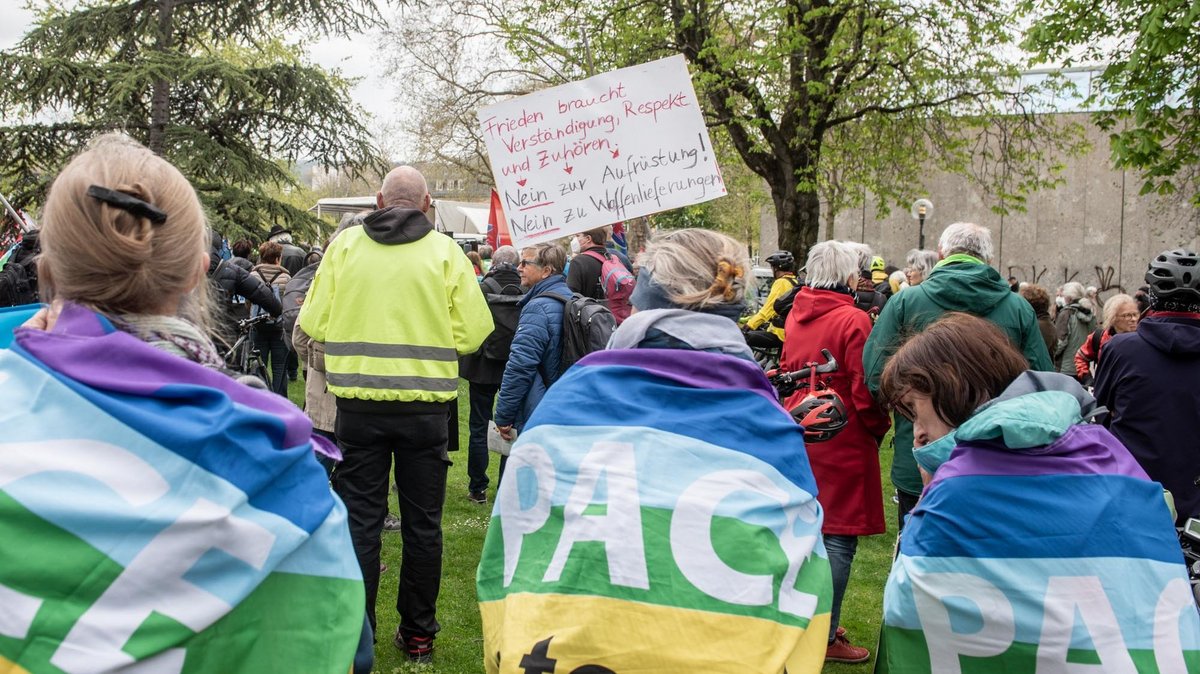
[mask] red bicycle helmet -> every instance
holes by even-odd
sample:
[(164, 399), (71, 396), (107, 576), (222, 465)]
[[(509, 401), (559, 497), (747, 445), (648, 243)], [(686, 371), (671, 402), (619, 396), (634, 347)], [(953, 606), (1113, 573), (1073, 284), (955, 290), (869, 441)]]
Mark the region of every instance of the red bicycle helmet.
[(846, 408), (840, 396), (832, 389), (824, 389), (809, 394), (790, 410), (795, 421), (803, 427), (806, 442), (814, 443), (827, 441), (836, 436), (848, 423)]

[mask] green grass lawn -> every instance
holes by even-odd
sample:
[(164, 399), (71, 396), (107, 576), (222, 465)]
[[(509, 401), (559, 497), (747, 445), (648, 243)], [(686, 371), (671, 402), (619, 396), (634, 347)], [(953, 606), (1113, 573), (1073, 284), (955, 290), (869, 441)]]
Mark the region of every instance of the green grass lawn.
[[(438, 607), (438, 617), (443, 629), (438, 635), (434, 665), (412, 665), (390, 642), (399, 620), (393, 605), (397, 590), (401, 545), (398, 533), (384, 533), (383, 560), (389, 567), (381, 579), (377, 609), (378, 628), (375, 672), (386, 674), (409, 672), (456, 674), (476, 674), (483, 672), (481, 624), (475, 593), (475, 573), (491, 510), (491, 502), (486, 507), (467, 501), (466, 453), (468, 412), (465, 382), (460, 382), (460, 451), (452, 454), (443, 524), (444, 536), (443, 578)], [(889, 436), (881, 457), (885, 495), (887, 534), (860, 539), (847, 594), (843, 604), (841, 622), (853, 643), (870, 648), (873, 656), (880, 627), (883, 587), (890, 569), (895, 533), (895, 505), (891, 500), (890, 480), (891, 444)], [(828, 664), (824, 672), (870, 672), (870, 663), (856, 665)], [(303, 380), (290, 384), (289, 397), (300, 405), (303, 399)], [(494, 456), (489, 468), (492, 488), (496, 485), (498, 462)], [(397, 513), (393, 496), (392, 511)]]

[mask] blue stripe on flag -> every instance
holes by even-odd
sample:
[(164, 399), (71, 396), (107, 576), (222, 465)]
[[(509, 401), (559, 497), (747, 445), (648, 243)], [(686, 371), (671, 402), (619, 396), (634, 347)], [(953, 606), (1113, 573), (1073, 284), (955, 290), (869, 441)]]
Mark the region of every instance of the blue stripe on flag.
[[(639, 506), (673, 510), (684, 491), (702, 478), (711, 477), (722, 471), (751, 471), (765, 476), (794, 503), (810, 503), (810, 509), (803, 515), (815, 522), (820, 513), (820, 507), (811, 493), (797, 487), (772, 466), (749, 454), (652, 428), (636, 427), (594, 426), (581, 433), (579, 427), (540, 425), (522, 435), (513, 453), (520, 453), (526, 444), (540, 444), (553, 464), (556, 474), (568, 473), (571, 479), (557, 478), (550, 500), (552, 506), (564, 506), (576, 486), (575, 471), (599, 443), (627, 443), (633, 447), (635, 475), (611, 474), (598, 481), (591, 503), (608, 502), (608, 486), (613, 479), (637, 480)], [(717, 509), (717, 515), (734, 517), (775, 530), (782, 530), (785, 519), (783, 512), (770, 506), (764, 495), (748, 491), (738, 491), (725, 498)], [(537, 499), (534, 481), (517, 480), (522, 503), (531, 503)], [(689, 461), (679, 461), (685, 455)]]
[(965, 476), (944, 480), (929, 488), (905, 528), (901, 551), (908, 556), (940, 557), (1053, 558), (1094, 557), (1134, 557), (1182, 564), (1182, 555), (1159, 484), (1129, 477), (1108, 475), (1051, 475), (1047, 476)]
[[(1093, 576), (1097, 578), (1116, 617), (1127, 648), (1154, 650), (1154, 624), (1145, 618), (1171, 580), (1187, 580), (1183, 565), (1123, 557), (1034, 559), (915, 557), (901, 555), (894, 565), (884, 598), (884, 620), (888, 626), (918, 630), (922, 629), (919, 614), (913, 597), (914, 587), (923, 583), (929, 574), (945, 573), (970, 575), (986, 581), (1001, 591), (1010, 602), (1016, 627), (1015, 642), (1039, 643), (1043, 624), (1044, 598), (1050, 576), (1067, 577)], [(1200, 648), (1200, 615), (1192, 609), (1181, 612), (1183, 648), (1190, 651)], [(1077, 622), (1071, 648), (1095, 650), (1081, 623)], [(956, 632), (969, 633), (978, 630), (977, 626), (956, 626)], [(963, 602), (959, 595), (948, 595), (946, 601)], [(956, 614), (967, 614), (971, 612), (959, 610)]]
[(780, 407), (774, 406), (760, 395), (743, 389), (683, 388), (678, 382), (667, 382), (641, 368), (626, 366), (595, 365), (573, 367), (550, 391), (547, 398), (534, 413), (526, 429), (531, 431), (547, 415), (558, 426), (593, 426), (599, 422), (607, 426), (624, 426), (654, 428), (748, 454), (769, 464), (797, 486), (811, 494), (818, 493), (803, 445), (803, 431)]
[[(236, 562), (240, 573), (261, 577), (300, 548), (306, 550), (305, 559), (290, 558), (288, 570), (315, 575), (349, 579), (361, 577), (356, 563), (336, 550), (347, 543), (344, 506), (333, 497), (326, 484), (304, 491), (271, 483), (262, 488), (277, 492), (275, 499), (327, 501), (327, 513), (311, 532), (276, 513), (255, 507), (240, 487), (139, 433), (97, 408), (35, 363), (9, 351), (0, 351), (0, 376), (9, 378), (0, 387), (0, 423), (8, 422), (0, 449), (6, 452), (47, 452), (65, 442), (79, 446), (91, 442), (94, 451), (47, 472), (36, 472), (3, 484), (3, 490), (32, 512), (84, 540), (125, 567), (145, 548), (149, 541), (203, 499), (230, 511), (234, 516), (260, 526), (276, 538), (262, 571)], [(145, 503), (131, 503), (95, 475), (134, 474), (135, 469), (148, 477), (162, 480), (166, 489)], [(217, 571), (232, 568), (215, 557), (195, 568), (196, 582), (220, 595), (227, 583)], [(37, 410), (39, 424), (18, 423), (34, 405)], [(225, 447), (228, 463), (240, 461), (236, 445)], [(125, 461), (129, 467), (114, 471), (112, 465), (88, 464), (94, 462)], [(57, 466), (46, 454), (39, 462)], [(112, 513), (124, 513), (129, 515), (115, 520)]]
[[(131, 428), (187, 461), (227, 480), (250, 497), (250, 504), (256, 508), (286, 518), (305, 531), (312, 532), (324, 522), (334, 504), (325, 473), (318, 463), (309, 444), (283, 449), (275, 449), (287, 432), (283, 421), (276, 415), (236, 403), (222, 392), (205, 386), (183, 383), (162, 387), (155, 398), (117, 394), (91, 388), (58, 374), (17, 346), (0, 354), (20, 359)], [(294, 498), (295, 493), (308, 494), (307, 498)]]

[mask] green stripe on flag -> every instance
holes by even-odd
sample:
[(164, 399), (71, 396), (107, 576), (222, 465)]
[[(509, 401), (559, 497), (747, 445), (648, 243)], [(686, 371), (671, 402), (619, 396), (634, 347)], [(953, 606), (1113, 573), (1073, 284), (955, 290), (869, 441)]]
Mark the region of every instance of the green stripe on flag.
[(365, 599), (362, 581), (273, 573), (230, 613), (189, 642), (184, 674), (218, 672), (304, 672), (341, 674), (349, 670), (363, 624)]
[[(810, 620), (777, 610), (779, 588), (788, 565), (788, 560), (774, 532), (767, 528), (727, 517), (714, 517), (710, 534), (718, 558), (732, 569), (747, 574), (773, 576), (773, 604), (768, 606), (748, 606), (729, 603), (709, 596), (696, 587), (683, 575), (673, 557), (670, 544), (671, 510), (643, 507), (641, 513), (649, 586), (647, 590), (609, 584), (607, 573), (597, 573), (588, 560), (607, 560), (604, 544), (600, 542), (576, 543), (557, 582), (542, 582), (561, 535), (563, 507), (555, 506), (544, 527), (523, 538), (520, 559), (511, 585), (503, 587), (504, 552), (501, 517), (494, 517), (489, 526), (489, 539), (484, 548), (480, 564), (479, 600), (483, 602), (501, 599), (510, 594), (523, 592), (592, 595), (691, 609), (762, 618), (791, 626), (806, 627)], [(803, 563), (795, 589), (820, 597), (814, 614), (829, 613), (831, 606), (829, 560), (813, 554)]]
[[(361, 581), (280, 573), (271, 574), (227, 614), (199, 635), (172, 619), (153, 612), (136, 631), (122, 650), (139, 659), (181, 645), (189, 650), (183, 672), (286, 671), (342, 674), (349, 669), (362, 627), (365, 594)], [(25, 541), (22, 545), (0, 545), (0, 584), (28, 595), (46, 600), (29, 630), (38, 638), (24, 641), (0, 635), (0, 656), (16, 661), (31, 672), (57, 673), (62, 671), (50, 664), (50, 658), (76, 622), (124, 569), (85, 541), (43, 519), (0, 490), (0, 541)], [(54, 569), (54, 577), (47, 577), (46, 569)]]
[[(22, 666), (33, 672), (60, 672), (48, 662), (72, 626), (118, 576), (123, 568), (87, 543), (61, 528), (39, 517), (0, 490), (0, 540), (7, 543), (0, 546), (0, 584), (27, 595), (47, 600), (38, 613), (29, 631), (44, 637), (26, 642), (0, 635), (0, 655), (14, 661), (20, 654)], [(55, 569), (55, 578), (47, 578), (46, 569)]]
[[(930, 672), (931, 665), (925, 636), (922, 631), (885, 626), (883, 638), (886, 642), (886, 655), (882, 649), (879, 656), (887, 658), (887, 663), (880, 663), (876, 671), (881, 674), (910, 674)], [(1014, 672), (1034, 672), (1037, 668), (1037, 645), (1016, 641), (1003, 654), (985, 658), (965, 656), (959, 656), (962, 674), (1010, 674)], [(1153, 650), (1135, 649), (1128, 652), (1139, 674), (1160, 674)], [(1067, 653), (1067, 663), (1086, 665), (1102, 665), (1097, 651), (1070, 648)], [(1189, 674), (1200, 674), (1200, 651), (1184, 651), (1184, 657)]]

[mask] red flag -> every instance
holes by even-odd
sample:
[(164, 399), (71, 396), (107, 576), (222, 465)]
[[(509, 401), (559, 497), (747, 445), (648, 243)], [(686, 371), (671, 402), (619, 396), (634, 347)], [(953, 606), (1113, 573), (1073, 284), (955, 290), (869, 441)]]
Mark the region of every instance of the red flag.
[(487, 243), (494, 250), (500, 246), (507, 245), (513, 245), (507, 223), (507, 219), (504, 213), (500, 198), (494, 187), (491, 191), (491, 197), (488, 221)]

